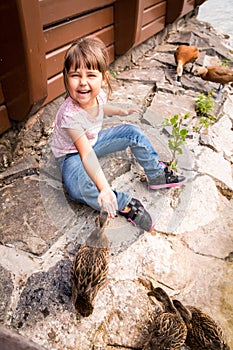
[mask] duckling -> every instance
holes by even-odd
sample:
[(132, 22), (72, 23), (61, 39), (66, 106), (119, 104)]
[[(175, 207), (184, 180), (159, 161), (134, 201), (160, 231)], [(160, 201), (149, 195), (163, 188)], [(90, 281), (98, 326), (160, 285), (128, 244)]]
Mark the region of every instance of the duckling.
[[(190, 306), (185, 306), (178, 300), (173, 300), (173, 304), (180, 313), (186, 324), (188, 330), (186, 342), (185, 343), (189, 346), (191, 350), (230, 350), (224, 339), (223, 332), (219, 325), (209, 316), (196, 307)], [(187, 317), (187, 309), (191, 314), (191, 319)]]
[[(151, 333), (149, 339), (144, 346), (142, 350), (177, 350), (181, 348), (185, 341), (187, 334), (187, 328), (183, 319), (180, 314), (174, 306), (170, 298), (167, 294), (163, 289), (159, 287), (155, 288), (152, 285), (152, 290), (148, 292), (148, 296), (153, 296), (161, 303), (162, 307), (162, 313), (156, 317), (155, 322)], [(191, 316), (189, 311), (187, 309), (187, 318)]]
[(198, 67), (194, 70), (193, 74), (197, 76), (200, 76), (203, 80), (212, 82), (219, 83), (219, 86), (218, 91), (226, 84), (230, 82), (233, 82), (233, 69), (228, 67), (220, 66), (214, 65), (216, 66), (202, 67)]
[(192, 71), (194, 63), (199, 56), (199, 51), (197, 47), (195, 46), (182, 45), (178, 46), (174, 54), (175, 61), (177, 66), (177, 81), (180, 82), (182, 74), (183, 74), (183, 69), (184, 65), (190, 62), (192, 63), (192, 68), (191, 66), (190, 72)]
[(71, 270), (71, 276), (72, 294), (75, 308), (77, 313), (81, 314), (82, 316), (87, 317), (92, 314), (94, 308), (93, 303), (98, 292), (106, 283), (109, 263), (110, 245), (109, 241), (104, 231), (108, 221), (108, 214), (101, 211), (95, 222), (96, 228), (91, 233), (84, 244), (79, 249), (72, 263)]

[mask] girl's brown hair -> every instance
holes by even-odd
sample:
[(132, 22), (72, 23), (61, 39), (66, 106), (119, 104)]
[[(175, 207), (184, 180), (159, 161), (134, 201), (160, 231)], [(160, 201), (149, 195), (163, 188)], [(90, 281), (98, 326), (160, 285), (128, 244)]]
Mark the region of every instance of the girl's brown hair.
[(63, 73), (64, 82), (67, 92), (68, 92), (67, 76), (71, 68), (75, 70), (81, 67), (88, 69), (93, 69), (102, 72), (103, 78), (106, 82), (108, 87), (108, 95), (112, 92), (110, 77), (108, 73), (108, 68), (109, 58), (108, 53), (104, 44), (99, 38), (93, 37), (85, 37), (77, 40), (73, 42), (71, 46), (67, 51), (65, 57)]

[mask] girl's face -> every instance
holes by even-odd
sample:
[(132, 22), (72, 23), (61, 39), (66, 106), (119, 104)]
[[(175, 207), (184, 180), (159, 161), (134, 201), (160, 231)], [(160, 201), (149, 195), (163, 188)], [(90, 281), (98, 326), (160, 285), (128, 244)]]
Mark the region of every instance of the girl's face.
[(96, 98), (99, 93), (101, 88), (103, 84), (103, 76), (101, 72), (97, 70), (91, 70), (84, 68), (80, 68), (75, 71), (72, 67), (68, 74), (67, 79), (67, 83), (70, 97), (79, 104), (80, 108), (87, 109), (93, 107), (97, 105), (97, 100)]

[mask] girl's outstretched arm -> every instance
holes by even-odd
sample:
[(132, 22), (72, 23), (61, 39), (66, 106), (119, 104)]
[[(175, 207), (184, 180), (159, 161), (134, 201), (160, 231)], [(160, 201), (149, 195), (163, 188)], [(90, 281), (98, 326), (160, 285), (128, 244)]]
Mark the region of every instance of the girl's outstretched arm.
[(116, 216), (116, 212), (118, 208), (117, 202), (115, 194), (111, 189), (109, 184), (104, 174), (97, 157), (85, 134), (79, 130), (73, 129), (67, 129), (69, 134), (74, 142), (76, 148), (79, 153), (84, 167), (87, 173), (98, 189), (99, 190), (98, 203), (101, 207), (108, 212), (109, 216), (113, 218)]
[(131, 114), (134, 113), (140, 113), (141, 111), (141, 109), (139, 108), (123, 108), (119, 106), (115, 106), (110, 104), (105, 104), (104, 107), (104, 114), (109, 116), (114, 115), (126, 116)]

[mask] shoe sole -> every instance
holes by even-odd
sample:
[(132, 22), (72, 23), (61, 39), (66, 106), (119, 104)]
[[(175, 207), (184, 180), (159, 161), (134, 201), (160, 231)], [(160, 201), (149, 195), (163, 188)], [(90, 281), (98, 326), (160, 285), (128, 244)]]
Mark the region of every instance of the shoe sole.
[[(150, 229), (148, 230), (146, 230), (142, 228), (143, 230), (149, 233), (153, 232), (154, 231), (155, 223), (152, 217), (151, 215), (151, 217), (153, 221), (152, 220), (152, 225)], [(131, 223), (133, 226), (141, 228), (139, 227), (141, 226), (139, 226), (133, 221), (129, 219), (127, 221)]]
[(178, 183), (163, 184), (157, 185), (149, 185), (149, 188), (153, 190), (157, 189), (161, 189), (175, 187), (179, 187), (183, 185), (188, 181), (186, 179)]
[(150, 230), (146, 231), (149, 233), (150, 233), (154, 231), (155, 223), (156, 222), (153, 222), (151, 227)]

